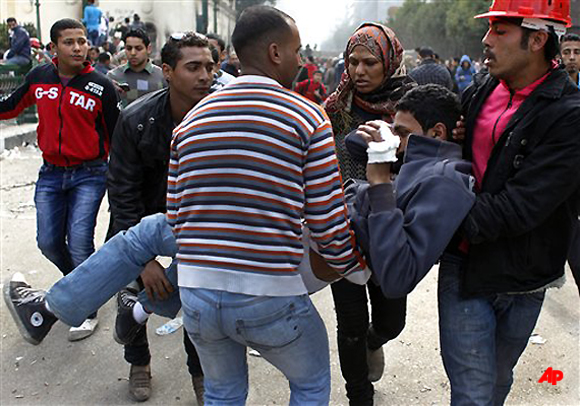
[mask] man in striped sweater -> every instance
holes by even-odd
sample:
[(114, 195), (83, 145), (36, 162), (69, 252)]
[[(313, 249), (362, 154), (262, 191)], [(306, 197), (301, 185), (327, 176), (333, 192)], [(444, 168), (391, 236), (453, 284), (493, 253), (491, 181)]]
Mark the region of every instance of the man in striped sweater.
[(177, 240), (178, 277), (185, 327), (197, 348), (205, 374), (206, 402), (220, 404), (244, 404), (248, 389), (246, 347), (251, 347), (284, 373), (290, 382), (291, 392), (290, 404), (328, 404), (330, 389), (328, 340), (323, 322), (310, 300), (297, 268), (303, 255), (301, 239), (302, 223), (305, 219), (322, 257), (342, 276), (361, 273), (365, 265), (357, 251), (354, 236), (350, 228), (334, 148), (331, 125), (320, 107), (289, 90), (300, 65), (300, 35), (292, 18), (272, 7), (256, 6), (244, 10), (231, 39), (242, 64), (242, 74), (221, 91), (209, 96), (197, 105), (174, 131), (168, 183), (167, 215)]

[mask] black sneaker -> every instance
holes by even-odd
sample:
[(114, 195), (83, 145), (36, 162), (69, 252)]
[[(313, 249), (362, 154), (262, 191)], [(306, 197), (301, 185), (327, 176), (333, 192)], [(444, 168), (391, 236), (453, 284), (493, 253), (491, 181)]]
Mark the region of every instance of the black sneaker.
[(114, 338), (117, 343), (124, 345), (130, 344), (135, 338), (141, 328), (145, 328), (145, 324), (140, 324), (133, 318), (133, 309), (138, 299), (136, 292), (130, 288), (125, 288), (118, 293), (117, 298), (118, 310), (115, 325)]
[(3, 291), (4, 299), (7, 306), (21, 334), (25, 340), (34, 345), (39, 345), (50, 330), (52, 326), (58, 319), (46, 309), (45, 302), (46, 291), (37, 289), (32, 289), (26, 282), (22, 273), (15, 273), (9, 281), (5, 283)]

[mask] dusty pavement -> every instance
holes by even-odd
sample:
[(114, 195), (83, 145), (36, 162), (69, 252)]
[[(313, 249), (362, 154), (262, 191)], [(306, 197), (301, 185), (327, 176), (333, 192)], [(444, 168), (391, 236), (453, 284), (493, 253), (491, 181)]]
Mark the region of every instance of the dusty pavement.
[[(67, 327), (59, 322), (40, 346), (32, 346), (22, 340), (2, 300), (0, 305), (1, 349), (0, 405), (119, 405), (132, 404), (127, 395), (128, 366), (123, 359), (122, 348), (113, 341), (112, 334), (115, 312), (113, 300), (106, 304), (100, 312), (100, 325), (95, 335), (81, 342), (71, 343), (67, 341)], [(580, 405), (579, 350), (580, 311), (578, 291), (569, 273), (569, 280), (562, 289), (549, 291), (536, 331), (542, 344), (530, 344), (516, 369), (516, 380), (507, 404), (544, 405)], [(436, 298), (436, 270), (435, 268), (410, 296), (407, 326), (400, 336), (386, 346), (387, 367), (383, 378), (376, 386), (376, 405), (449, 404), (449, 387), (439, 355)], [(34, 181), (41, 162), (40, 154), (35, 148), (29, 147), (4, 152), (0, 159), (1, 173), (1, 276), (2, 282), (17, 271), (24, 272), (34, 287), (48, 287), (61, 276), (56, 268), (43, 258), (35, 245), (35, 212), (33, 204)], [(147, 404), (180, 405), (195, 405), (190, 381), (185, 368), (181, 331), (167, 336), (157, 336), (153, 331), (167, 320), (153, 316), (148, 326), (153, 358), (153, 395)], [(287, 404), (289, 395), (288, 385), (283, 376), (261, 358), (249, 357), (250, 389), (248, 405)], [(329, 289), (325, 289), (312, 297), (327, 324), (330, 337), (332, 370), (332, 405), (347, 405), (338, 363), (333, 307)], [(548, 366), (563, 371), (564, 379), (555, 386), (545, 383), (539, 384), (538, 380)], [(102, 244), (108, 220), (107, 203), (102, 204), (96, 239), (97, 245)]]

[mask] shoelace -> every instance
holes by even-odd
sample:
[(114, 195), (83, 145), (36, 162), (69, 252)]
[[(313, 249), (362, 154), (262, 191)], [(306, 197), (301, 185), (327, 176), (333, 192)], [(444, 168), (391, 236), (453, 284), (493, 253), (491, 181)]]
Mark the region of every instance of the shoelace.
[(134, 295), (126, 292), (123, 292), (120, 296), (121, 303), (126, 307), (133, 307), (137, 299), (138, 298)]
[(45, 296), (45, 292), (41, 290), (35, 289), (28, 287), (21, 286), (16, 288), (15, 287), (15, 291), (20, 297), (18, 304), (18, 306), (30, 303), (41, 302)]

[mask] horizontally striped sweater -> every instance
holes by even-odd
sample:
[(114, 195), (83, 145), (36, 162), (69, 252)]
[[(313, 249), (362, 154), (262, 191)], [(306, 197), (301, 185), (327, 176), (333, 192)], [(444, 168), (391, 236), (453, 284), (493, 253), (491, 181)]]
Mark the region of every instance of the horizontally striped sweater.
[(341, 274), (358, 273), (365, 265), (357, 250), (347, 215), (330, 122), (321, 108), (269, 78), (248, 75), (237, 78), (222, 90), (204, 98), (173, 132), (168, 182), (167, 215), (177, 237), (179, 286), (213, 289), (258, 296), (285, 296), (305, 294), (306, 290), (297, 269), (303, 255), (301, 238), (303, 219), (307, 223), (323, 257)]

